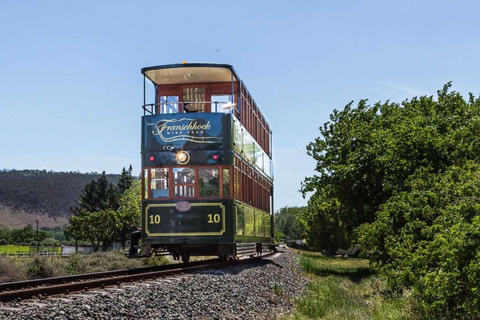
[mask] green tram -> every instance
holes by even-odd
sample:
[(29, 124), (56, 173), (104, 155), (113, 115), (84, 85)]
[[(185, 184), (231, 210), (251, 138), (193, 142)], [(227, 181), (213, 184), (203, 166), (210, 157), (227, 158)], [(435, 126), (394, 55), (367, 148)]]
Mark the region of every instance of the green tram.
[[(273, 248), (273, 194), (272, 133), (266, 120), (232, 66), (223, 64), (185, 63), (142, 68), (144, 79), (144, 94), (141, 155), (142, 159), (142, 209), (141, 256), (168, 254), (187, 263), (191, 255), (218, 256), (226, 260), (243, 256), (251, 256)], [(154, 103), (147, 103), (146, 88), (147, 78), (153, 85)]]

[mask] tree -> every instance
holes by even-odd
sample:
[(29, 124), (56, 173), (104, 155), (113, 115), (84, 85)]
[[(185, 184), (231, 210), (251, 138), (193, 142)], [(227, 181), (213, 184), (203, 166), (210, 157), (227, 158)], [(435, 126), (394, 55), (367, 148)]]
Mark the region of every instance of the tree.
[[(12, 243), (17, 243), (15, 244), (23, 243), (27, 243), (29, 244), (37, 241), (37, 235), (35, 230), (29, 225), (30, 226), (25, 226), (24, 228), (18, 229), (14, 229), (10, 231), (10, 239)], [(48, 235), (45, 231), (41, 230), (40, 230), (38, 234), (38, 241), (40, 242), (44, 240), (48, 237)]]
[(375, 265), (387, 279), (392, 288), (396, 290), (410, 287), (423, 312), (437, 318), (447, 317), (452, 318), (478, 318), (480, 314), (478, 307), (480, 294), (480, 164), (469, 160), (464, 166), (452, 167), (441, 173), (433, 173), (422, 167), (405, 183), (409, 186), (409, 191), (403, 191), (391, 197), (379, 210), (375, 222), (361, 226), (357, 231), (361, 242), (372, 254)]
[(82, 212), (82, 214), (76, 215), (72, 215), (70, 218), (70, 227), (76, 235), (78, 235), (83, 239), (90, 241), (94, 251), (98, 251), (100, 246), (104, 252), (113, 242), (114, 236), (118, 231), (120, 227), (120, 219), (119, 215), (116, 211), (109, 209), (92, 212)]
[(104, 171), (101, 176), (96, 180), (92, 180), (89, 184), (86, 185), (78, 202), (78, 207), (71, 208), (72, 214), (69, 219), (70, 225), (65, 235), (73, 237), (76, 241), (82, 239), (89, 240), (92, 244), (94, 251), (97, 251), (101, 244), (104, 251), (111, 244), (120, 224), (117, 210), (119, 207), (117, 188), (113, 184), (108, 182)]
[(119, 231), (120, 235), (120, 241), (123, 249), (125, 247), (127, 235), (136, 229), (136, 227), (140, 225), (141, 219), (141, 182), (142, 181), (138, 180), (133, 182), (129, 188), (121, 195), (119, 202), (120, 206), (118, 210), (120, 225)]
[(439, 90), (437, 100), (432, 96), (415, 97), (400, 104), (385, 102), (369, 106), (364, 99), (354, 108), (349, 104), (341, 111), (335, 110), (326, 124), (320, 128), (321, 136), (307, 146), (307, 151), (317, 162), (315, 176), (306, 178), (302, 186), (302, 194), (313, 193), (309, 201), (309, 210), (302, 215), (308, 239), (316, 242), (319, 247), (334, 249), (345, 241), (358, 242), (371, 254), (372, 262), (387, 278), (393, 289), (411, 288), (426, 313), (452, 318), (466, 316), (479, 317), (478, 306), (480, 299), (476, 292), (480, 292), (476, 284), (480, 279), (478, 267), (480, 234), (477, 230), (480, 213), (479, 200), (480, 130), (480, 100), (471, 94), (467, 102), (458, 92), (450, 91), (451, 83)]
[(286, 206), (277, 211), (274, 216), (274, 221), (275, 229), (282, 233), (284, 237), (296, 240), (303, 236), (304, 228), (302, 224), (299, 219), (301, 212), (308, 209), (305, 207), (290, 207)]
[(134, 179), (132, 175), (132, 165), (130, 165), (128, 171), (124, 167), (122, 170), (121, 176), (119, 178), (117, 185), (117, 189), (119, 194), (123, 194), (126, 190), (128, 190), (134, 181)]
[(72, 213), (75, 214), (81, 213), (83, 211), (93, 212), (97, 211), (106, 210), (110, 209), (117, 210), (119, 205), (118, 202), (118, 195), (117, 188), (113, 184), (108, 182), (106, 175), (105, 170), (97, 180), (93, 180), (85, 186), (79, 200), (77, 201), (78, 207), (71, 208)]

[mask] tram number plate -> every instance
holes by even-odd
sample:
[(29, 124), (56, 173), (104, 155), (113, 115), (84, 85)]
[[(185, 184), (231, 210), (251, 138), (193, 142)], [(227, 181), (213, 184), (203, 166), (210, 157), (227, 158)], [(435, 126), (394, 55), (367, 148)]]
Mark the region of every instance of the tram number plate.
[(156, 215), (150, 215), (150, 219), (149, 224), (160, 224), (161, 220), (161, 218), (159, 214), (154, 214)]
[(221, 218), (220, 214), (208, 214), (208, 223), (220, 223)]
[(224, 229), (225, 225), (223, 207), (212, 205), (204, 205), (202, 206), (192, 206), (192, 210), (181, 212), (174, 207), (150, 207), (146, 213), (145, 222), (147, 228), (145, 232), (155, 234), (172, 234), (195, 233), (219, 233)]
[[(207, 222), (211, 224), (215, 223), (216, 224), (220, 223), (221, 219), (221, 218), (220, 214), (208, 214), (207, 217)], [(160, 224), (161, 220), (161, 216), (158, 214), (154, 214), (156, 215), (150, 215), (150, 217), (149, 224), (154, 225), (156, 225)]]

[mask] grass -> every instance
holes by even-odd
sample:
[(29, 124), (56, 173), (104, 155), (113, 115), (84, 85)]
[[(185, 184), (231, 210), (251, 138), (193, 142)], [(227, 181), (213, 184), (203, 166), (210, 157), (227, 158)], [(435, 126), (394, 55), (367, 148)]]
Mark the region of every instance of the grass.
[(10, 254), (24, 253), (28, 253), (30, 252), (30, 248), (29, 246), (13, 245), (1, 245), (0, 248), (0, 255), (5, 253)]
[(146, 266), (156, 266), (171, 263), (166, 257), (153, 257), (142, 259), (130, 259), (125, 256), (123, 250), (118, 251), (100, 252), (89, 255), (73, 255), (66, 257), (34, 255), (30, 257), (0, 257), (0, 282), (6, 282), (60, 276), (123, 269), (128, 269)]
[(328, 258), (315, 254), (305, 253), (300, 256), (300, 263), (305, 273), (313, 280), (302, 297), (297, 300), (295, 310), (285, 319), (382, 319), (411, 319), (409, 310), (408, 297), (396, 296), (390, 293), (384, 281), (376, 275), (374, 271), (369, 268), (368, 260), (361, 259)]
[[(5, 253), (10, 255), (15, 254), (19, 254), (25, 253), (27, 254), (36, 252), (36, 247), (29, 246), (15, 245), (0, 245), (0, 255), (5, 255)], [(39, 246), (39, 251), (57, 252), (61, 252), (61, 247), (47, 247)]]

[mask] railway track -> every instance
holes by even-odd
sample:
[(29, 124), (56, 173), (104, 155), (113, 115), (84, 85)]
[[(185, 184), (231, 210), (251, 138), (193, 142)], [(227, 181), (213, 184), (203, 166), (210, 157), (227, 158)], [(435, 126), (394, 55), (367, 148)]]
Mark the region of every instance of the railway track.
[(261, 259), (275, 253), (271, 252), (265, 254), (246, 259), (235, 260), (223, 262), (219, 259), (215, 259), (192, 262), (185, 264), (177, 264), (154, 267), (149, 267), (102, 272), (50, 278), (4, 283), (0, 283), (0, 301), (5, 302), (36, 297), (43, 297), (74, 292), (83, 291), (96, 288), (101, 288), (127, 282), (150, 279), (169, 276), (175, 274), (193, 272), (193, 271), (216, 268), (241, 264)]

